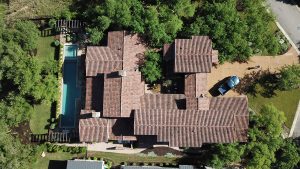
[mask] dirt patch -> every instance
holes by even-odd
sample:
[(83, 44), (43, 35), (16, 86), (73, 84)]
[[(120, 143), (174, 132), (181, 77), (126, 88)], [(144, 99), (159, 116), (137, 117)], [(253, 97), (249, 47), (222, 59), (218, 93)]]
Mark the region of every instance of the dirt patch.
[(29, 121), (25, 121), (27, 122), (23, 122), (18, 125), (18, 126), (11, 128), (12, 132), (12, 135), (19, 138), (22, 144), (28, 144), (32, 143), (30, 141), (31, 129), (30, 131)]
[(141, 152), (141, 153), (146, 154), (150, 153), (148, 152), (153, 152), (157, 155), (159, 156), (163, 156), (167, 154), (168, 153), (170, 153), (177, 156), (182, 156), (184, 155), (183, 152), (167, 147), (155, 147), (153, 148), (149, 148)]

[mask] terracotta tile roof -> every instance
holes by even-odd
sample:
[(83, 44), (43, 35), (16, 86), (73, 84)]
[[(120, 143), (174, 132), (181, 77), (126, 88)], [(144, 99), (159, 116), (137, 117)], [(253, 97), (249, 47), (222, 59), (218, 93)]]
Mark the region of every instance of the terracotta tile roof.
[(108, 119), (98, 118), (90, 118), (86, 119), (80, 119), (79, 122), (79, 138), (80, 142), (107, 142), (109, 137), (108, 132), (110, 127), (108, 121)]
[(140, 72), (134, 71), (128, 71), (130, 72), (126, 72), (126, 76), (120, 77), (119, 76), (115, 77), (106, 77), (104, 80), (104, 88), (103, 111), (103, 116), (106, 117), (130, 117), (132, 110), (141, 108), (140, 107), (140, 97), (145, 94), (144, 93), (144, 82), (141, 81), (141, 76)]
[(130, 34), (126, 32), (125, 33), (124, 40), (123, 59), (123, 70), (127, 70), (138, 69), (140, 60), (142, 60), (144, 57), (144, 52), (147, 50), (144, 44), (141, 43), (141, 39), (139, 38), (137, 34)]
[(169, 142), (169, 146), (182, 147), (200, 147), (204, 143), (227, 143), (237, 141), (237, 135), (234, 126), (234, 111), (199, 110), (153, 110), (150, 109), (146, 110), (137, 110), (135, 114), (134, 127), (134, 135), (157, 135), (157, 142)]
[(108, 78), (107, 75), (104, 79), (104, 89), (103, 108), (103, 116), (106, 117), (120, 117), (121, 115), (121, 93), (122, 81), (121, 77), (116, 77)]
[(215, 98), (205, 99), (205, 108), (209, 103), (209, 110), (189, 110), (167, 109), (157, 109), (149, 107), (146, 109), (136, 110), (134, 121), (134, 135), (157, 135), (157, 142), (169, 142), (169, 146), (184, 147), (199, 147), (204, 143), (226, 143), (238, 141), (247, 142), (247, 134), (249, 119), (247, 99), (246, 97), (217, 97)]
[(108, 47), (94, 46), (88, 46), (87, 49), (85, 63), (86, 61), (86, 76), (96, 76), (97, 74), (106, 73), (119, 70), (122, 69), (122, 57)]
[(212, 42), (208, 36), (192, 36), (192, 39), (175, 39), (175, 63), (174, 72), (185, 73), (206, 73), (211, 72), (212, 62)]
[(142, 97), (141, 98), (141, 108), (144, 109), (180, 109), (184, 107), (185, 97), (183, 94), (146, 94)]
[(121, 98), (121, 117), (129, 117), (132, 111), (132, 110), (141, 108), (140, 107), (140, 97), (144, 95), (144, 87), (145, 85), (143, 81), (142, 83), (141, 77), (141, 73), (137, 71), (130, 71), (132, 72), (127, 72), (127, 76), (123, 77), (122, 78)]
[(102, 111), (103, 109), (103, 80), (103, 76), (97, 76), (93, 77), (90, 77), (86, 78), (86, 84), (85, 103), (85, 109), (87, 110), (91, 110)]

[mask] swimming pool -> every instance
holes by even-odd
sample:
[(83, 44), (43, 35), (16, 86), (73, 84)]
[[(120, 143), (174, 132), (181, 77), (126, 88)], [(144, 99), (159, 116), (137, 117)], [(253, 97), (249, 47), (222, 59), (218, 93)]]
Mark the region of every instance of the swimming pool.
[(76, 59), (77, 55), (77, 51), (78, 47), (77, 45), (65, 45), (64, 48), (64, 53), (65, 59)]
[(65, 56), (63, 72), (63, 89), (62, 104), (61, 121), (60, 126), (63, 128), (71, 128), (75, 127), (76, 116), (77, 110), (76, 106), (76, 102), (80, 97), (81, 92), (80, 87), (77, 86), (77, 78), (78, 72), (77, 59), (76, 54), (77, 56), (77, 46), (75, 45), (67, 45), (64, 47), (66, 52)]

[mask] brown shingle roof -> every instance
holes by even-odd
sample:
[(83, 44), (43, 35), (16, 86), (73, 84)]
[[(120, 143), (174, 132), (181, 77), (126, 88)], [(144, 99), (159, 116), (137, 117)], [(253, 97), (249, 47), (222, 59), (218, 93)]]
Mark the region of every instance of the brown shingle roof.
[(208, 36), (192, 36), (192, 39), (175, 39), (175, 63), (174, 72), (185, 73), (206, 73), (211, 72), (212, 62), (212, 42), (209, 38)]

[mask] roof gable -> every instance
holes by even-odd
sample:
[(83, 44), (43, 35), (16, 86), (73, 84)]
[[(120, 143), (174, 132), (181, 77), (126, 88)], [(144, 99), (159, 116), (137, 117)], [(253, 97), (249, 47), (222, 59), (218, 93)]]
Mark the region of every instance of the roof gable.
[(181, 73), (204, 73), (211, 72), (212, 62), (212, 43), (208, 36), (192, 36), (192, 39), (175, 39), (175, 49), (174, 72)]

